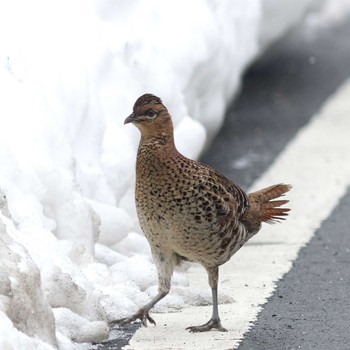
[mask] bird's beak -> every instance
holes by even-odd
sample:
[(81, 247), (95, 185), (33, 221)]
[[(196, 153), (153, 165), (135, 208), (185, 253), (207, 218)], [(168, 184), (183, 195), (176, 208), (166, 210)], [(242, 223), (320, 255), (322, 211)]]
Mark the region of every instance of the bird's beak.
[(131, 114), (125, 119), (124, 124), (124, 125), (130, 123), (132, 123), (134, 119), (134, 115), (133, 113)]

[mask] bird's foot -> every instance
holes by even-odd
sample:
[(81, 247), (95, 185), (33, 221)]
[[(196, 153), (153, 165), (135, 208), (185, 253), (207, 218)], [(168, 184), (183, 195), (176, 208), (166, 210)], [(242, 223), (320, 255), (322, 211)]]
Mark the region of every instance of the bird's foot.
[(154, 325), (156, 325), (156, 323), (153, 319), (149, 314), (149, 309), (140, 308), (134, 315), (133, 315), (129, 317), (123, 318), (116, 320), (110, 322), (108, 325), (113, 326), (117, 324), (122, 325), (128, 324), (134, 321), (139, 320), (140, 320), (143, 326), (147, 327), (147, 320)]
[(222, 326), (220, 320), (221, 319), (214, 319), (212, 318), (206, 323), (202, 325), (198, 326), (191, 326), (186, 328), (187, 331), (188, 329), (191, 333), (204, 332), (208, 331), (212, 329), (216, 329), (223, 332), (227, 332), (227, 329), (223, 327)]

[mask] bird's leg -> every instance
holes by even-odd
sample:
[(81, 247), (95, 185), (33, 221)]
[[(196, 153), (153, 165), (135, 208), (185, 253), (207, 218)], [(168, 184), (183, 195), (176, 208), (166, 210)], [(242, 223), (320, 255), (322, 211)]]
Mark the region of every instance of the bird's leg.
[(219, 267), (208, 268), (206, 267), (209, 279), (209, 284), (211, 288), (212, 292), (213, 311), (211, 319), (206, 323), (202, 325), (198, 326), (192, 326), (185, 328), (191, 332), (203, 332), (208, 331), (212, 329), (216, 329), (220, 331), (226, 332), (228, 330), (222, 327), (221, 322), (219, 317), (218, 306), (218, 292), (217, 294), (218, 286), (218, 273)]
[(159, 290), (158, 294), (148, 303), (139, 309), (136, 313), (131, 316), (124, 318), (123, 318), (110, 322), (110, 326), (117, 324), (123, 325), (128, 324), (139, 319), (143, 325), (147, 327), (147, 320), (151, 323), (155, 325), (157, 324), (149, 314), (149, 311), (153, 306), (167, 295), (169, 291), (163, 291)]
[(139, 309), (136, 313), (129, 317), (124, 318), (112, 321), (108, 324), (111, 326), (118, 324), (123, 325), (128, 324), (139, 319), (143, 325), (147, 327), (147, 320), (152, 324), (156, 325), (156, 323), (153, 319), (149, 314), (150, 309), (158, 302), (162, 299), (169, 293), (171, 284), (171, 278), (173, 271), (174, 265), (172, 256), (169, 256), (167, 260), (162, 252), (157, 253), (156, 255), (153, 251), (153, 257), (157, 268), (158, 276), (158, 294), (148, 303)]

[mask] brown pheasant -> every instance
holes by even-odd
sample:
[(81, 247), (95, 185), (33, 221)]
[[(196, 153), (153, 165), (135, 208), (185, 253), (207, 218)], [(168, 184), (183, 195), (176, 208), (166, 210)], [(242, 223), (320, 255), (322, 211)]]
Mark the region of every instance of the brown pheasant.
[(217, 287), (219, 266), (226, 262), (254, 235), (260, 230), (262, 222), (283, 221), (289, 209), (280, 207), (288, 202), (287, 200), (273, 200), (290, 190), (290, 185), (278, 184), (247, 195), (241, 188), (209, 166), (185, 157), (177, 151), (174, 143), (173, 126), (171, 118), (160, 98), (150, 94), (145, 94), (138, 99), (133, 108), (133, 113), (125, 119), (125, 124), (132, 123), (142, 132), (138, 151), (136, 169), (136, 206), (141, 227), (150, 244), (158, 275), (158, 295), (131, 317), (114, 321), (113, 323), (129, 323), (138, 319), (146, 326), (148, 321), (155, 324), (149, 313), (150, 309), (169, 292), (171, 285), (171, 277), (175, 266), (185, 260), (201, 263), (207, 271), (212, 292), (213, 310), (211, 319), (203, 325), (187, 327), (192, 332), (202, 332), (215, 328), (221, 331), (227, 331), (221, 324), (218, 311)]

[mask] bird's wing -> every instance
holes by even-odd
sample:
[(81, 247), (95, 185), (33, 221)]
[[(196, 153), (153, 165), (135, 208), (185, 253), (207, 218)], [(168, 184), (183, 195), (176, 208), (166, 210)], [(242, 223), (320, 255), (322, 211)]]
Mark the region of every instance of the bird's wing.
[(242, 189), (217, 171), (204, 164), (198, 163), (197, 171), (193, 175), (196, 179), (197, 192), (199, 197), (199, 202), (207, 204), (205, 208), (208, 212), (204, 219), (207, 221), (211, 221), (211, 212), (217, 220), (218, 229), (223, 230), (229, 226), (238, 226), (239, 220), (248, 206), (248, 197)]

